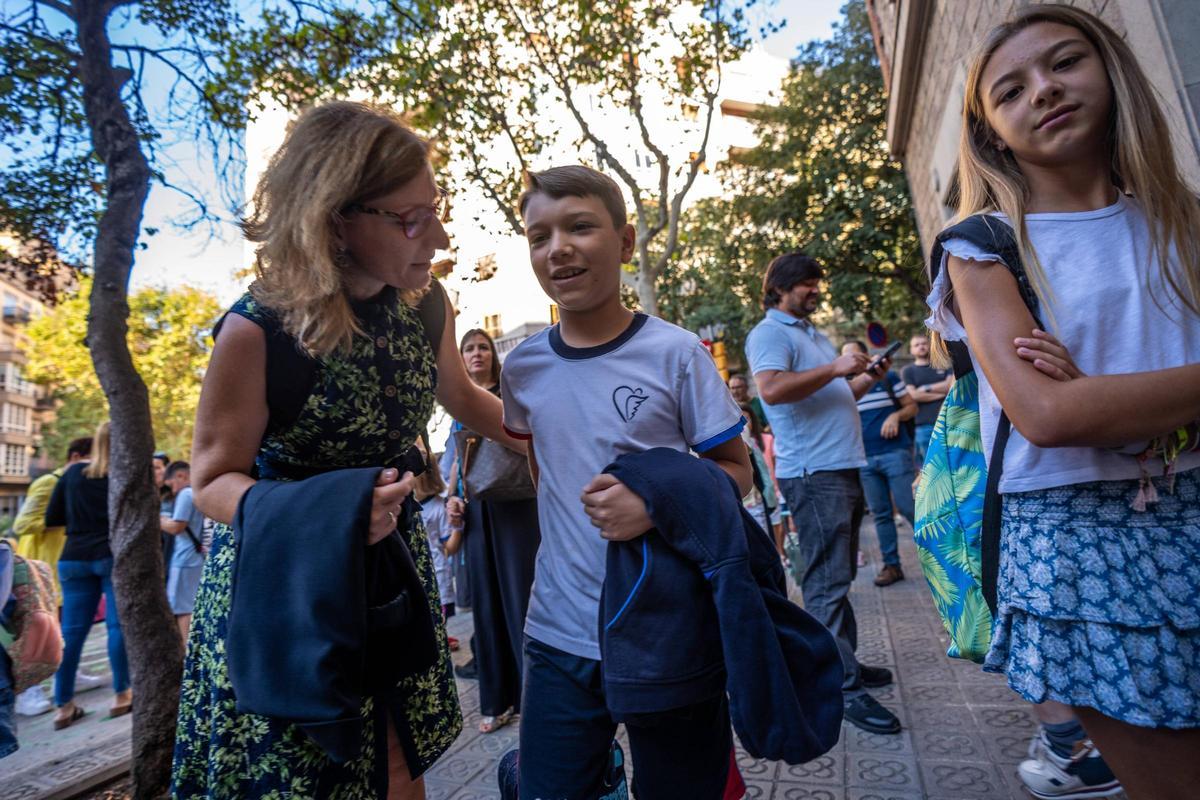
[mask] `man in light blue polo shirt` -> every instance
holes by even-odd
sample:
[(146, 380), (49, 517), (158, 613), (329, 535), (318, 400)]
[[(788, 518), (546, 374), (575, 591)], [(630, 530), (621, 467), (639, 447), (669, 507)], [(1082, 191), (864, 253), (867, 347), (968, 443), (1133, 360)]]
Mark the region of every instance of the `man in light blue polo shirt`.
[(867, 465), (856, 402), (887, 370), (890, 362), (881, 363), (872, 373), (865, 372), (871, 360), (863, 353), (841, 355), (808, 319), (818, 306), (823, 272), (818, 262), (800, 252), (777, 256), (768, 267), (764, 282), (765, 318), (748, 334), (746, 355), (775, 438), (776, 477), (796, 524), (804, 567), (801, 584), (806, 609), (830, 629), (838, 641), (846, 672), (844, 682), (845, 718), (862, 729), (876, 733), (898, 733), (900, 721), (866, 692), (865, 687), (882, 687), (892, 682), (890, 670), (860, 665), (855, 656), (857, 629), (848, 594), (852, 576), (851, 517), (854, 505), (861, 496), (858, 468)]

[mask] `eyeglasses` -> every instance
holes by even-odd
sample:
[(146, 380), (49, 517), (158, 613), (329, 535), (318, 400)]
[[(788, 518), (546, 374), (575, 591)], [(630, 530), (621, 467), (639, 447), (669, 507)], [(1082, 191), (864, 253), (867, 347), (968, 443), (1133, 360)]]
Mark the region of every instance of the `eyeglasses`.
[(352, 204), (345, 207), (344, 212), (349, 213), (355, 212), (369, 214), (394, 219), (402, 225), (404, 234), (407, 239), (416, 239), (425, 233), (435, 218), (442, 223), (448, 221), (450, 208), (449, 195), (445, 189), (439, 187), (438, 196), (433, 205), (421, 206), (402, 213), (394, 212), (360, 204)]

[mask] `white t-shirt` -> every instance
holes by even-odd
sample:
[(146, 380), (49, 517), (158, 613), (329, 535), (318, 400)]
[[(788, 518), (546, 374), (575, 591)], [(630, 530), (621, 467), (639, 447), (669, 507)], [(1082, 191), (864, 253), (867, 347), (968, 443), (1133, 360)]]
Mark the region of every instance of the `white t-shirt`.
[(563, 342), (556, 325), (525, 340), (506, 359), (501, 379), (505, 429), (518, 438), (532, 438), (539, 469), (538, 504), (541, 538), (525, 632), (538, 641), (582, 658), (599, 659), (598, 628), (599, 599), (605, 571), (607, 543), (588, 519), (580, 499), (584, 487), (620, 454), (642, 452), (656, 447), (703, 452), (738, 436), (745, 422), (707, 351), (695, 335), (662, 320), (638, 314), (625, 332), (604, 346), (574, 349)]
[[(1080, 369), (1091, 375), (1154, 371), (1200, 362), (1200, 317), (1190, 312), (1164, 289), (1145, 214), (1135, 199), (1121, 196), (1115, 204), (1095, 211), (1027, 214), (1025, 225), (1054, 295), (1048, 302), (1053, 313), (1038, 314), (1067, 348)], [(1005, 453), (1000, 493), (1032, 491), (1093, 481), (1135, 479), (1141, 475), (1135, 458), (1103, 449), (1082, 447), (1040, 448), (1029, 443), (1014, 426)], [(926, 324), (949, 341), (967, 341), (966, 332), (952, 311), (948, 298), (950, 283), (945, 261), (949, 255), (979, 261), (1003, 261), (998, 255), (980, 250), (964, 240), (951, 238), (945, 244), (946, 254), (928, 300), (932, 312)], [(987, 377), (976, 364), (980, 387), (981, 430), (986, 454), (991, 452), (1001, 408)], [(1200, 452), (1182, 455), (1177, 465), (1178, 472), (1200, 467)]]
[(457, 602), (453, 580), (451, 559), (445, 554), (443, 537), (449, 537), (452, 532), (450, 527), (445, 498), (439, 495), (434, 495), (421, 502), (421, 515), (427, 535), (434, 570), (436, 577), (440, 599), (442, 605)]

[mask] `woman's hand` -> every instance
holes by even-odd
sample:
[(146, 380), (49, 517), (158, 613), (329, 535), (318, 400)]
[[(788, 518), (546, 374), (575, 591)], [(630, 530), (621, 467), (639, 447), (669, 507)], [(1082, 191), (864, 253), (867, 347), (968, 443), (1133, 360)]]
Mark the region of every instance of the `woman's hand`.
[(373, 545), (387, 537), (392, 531), (396, 530), (401, 508), (405, 499), (412, 493), (415, 477), (411, 471), (405, 472), (401, 478), (397, 469), (390, 468), (382, 471), (376, 483), (371, 511), (368, 544)]
[(1075, 364), (1067, 348), (1050, 333), (1034, 328), (1031, 338), (1015, 338), (1014, 343), (1019, 357), (1031, 363), (1041, 372), (1059, 381), (1069, 381), (1077, 378), (1088, 377)]
[(592, 524), (599, 529), (602, 538), (617, 541), (626, 541), (641, 535), (653, 527), (653, 523), (649, 517), (644, 500), (610, 474), (599, 474), (584, 489), (581, 500)]
[(456, 496), (452, 496), (447, 499), (446, 508), (449, 523), (451, 528), (461, 529), (464, 525), (465, 505), (465, 501), (460, 497)]

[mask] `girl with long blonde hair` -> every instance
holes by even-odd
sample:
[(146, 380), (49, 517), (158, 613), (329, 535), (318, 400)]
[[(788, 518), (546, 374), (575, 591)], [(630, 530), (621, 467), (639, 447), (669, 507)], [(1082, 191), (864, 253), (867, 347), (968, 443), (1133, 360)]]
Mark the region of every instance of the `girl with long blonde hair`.
[[(409, 446), (426, 427), (436, 398), (456, 417), (522, 451), (524, 446), (502, 433), (500, 401), (471, 383), (455, 348), (454, 314), (445, 292), (430, 274), (435, 253), (450, 246), (444, 227), (447, 205), (428, 160), (428, 145), (389, 109), (351, 102), (330, 102), (305, 111), (294, 123), (260, 179), (244, 229), (248, 239), (258, 244), (255, 282), (220, 324), (198, 407), (192, 463), (194, 502), (207, 517), (217, 521), (191, 627), (173, 770), (175, 797), (258, 797), (277, 794), (414, 800), (425, 796), (421, 776), (459, 735), (461, 719), (428, 543), (414, 499)], [(370, 545), (401, 537), (420, 574), (442, 657), (429, 670), (403, 677), (393, 690), (363, 698), (360, 753), (347, 761), (336, 760), (290, 720), (263, 717), (240, 710), (230, 683), (226, 649), (237, 546), (230, 526), (242, 497), (259, 479), (301, 480), (327, 471), (370, 467), (380, 470), (363, 539)]]
[(65, 527), (66, 537), (57, 565), (62, 592), (62, 630), (64, 642), (63, 659), (53, 681), (56, 710), (54, 730), (66, 729), (88, 713), (75, 700), (77, 672), (83, 648), (103, 596), (106, 604), (107, 651), (113, 677), (114, 699), (109, 711), (110, 718), (127, 714), (133, 709), (129, 667), (112, 579), (113, 557), (109, 544), (108, 491), (108, 469), (110, 449), (110, 423), (106, 420), (99, 424), (95, 432), (88, 461), (79, 461), (69, 466), (55, 485), (45, 512), (46, 527)]
[[(1029, 5), (989, 33), (970, 61), (959, 162), (961, 197), (958, 222), (982, 214), (992, 235), (955, 223), (938, 237), (945, 253), (934, 269), (931, 327), (944, 339), (965, 342), (980, 376), (980, 411), (985, 452), (989, 453), (1011, 419), (999, 488), (1003, 504), (997, 617), (985, 670), (1006, 673), (1010, 686), (1033, 704), (1054, 701), (1071, 707), (1132, 798), (1192, 798), (1200, 779), (1200, 523), (1200, 452), (1161, 437), (1200, 421), (1200, 205), (1176, 164), (1165, 116), (1127, 43), (1105, 23), (1084, 11), (1061, 5)], [(1004, 257), (1003, 226), (1011, 226), (1018, 255)], [(1061, 761), (1071, 769), (1095, 755), (1085, 750)]]

